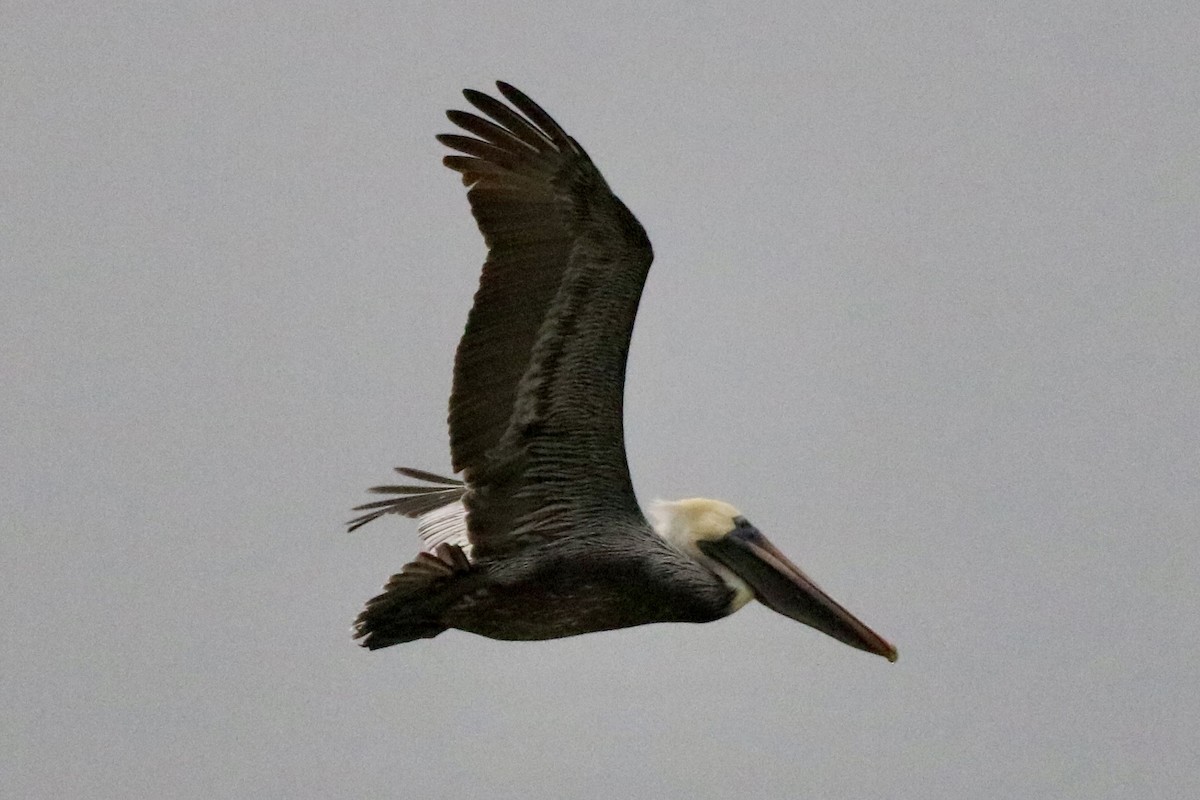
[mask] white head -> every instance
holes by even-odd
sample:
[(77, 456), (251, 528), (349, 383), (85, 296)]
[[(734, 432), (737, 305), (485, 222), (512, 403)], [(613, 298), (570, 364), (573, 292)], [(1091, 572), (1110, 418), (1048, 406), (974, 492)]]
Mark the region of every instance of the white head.
[(701, 551), (697, 542), (719, 540), (738, 528), (736, 520), (744, 518), (735, 507), (722, 501), (703, 498), (690, 498), (676, 501), (655, 501), (648, 510), (652, 526), (657, 533), (680, 550), (698, 561), (718, 575), (735, 593), (729, 613), (739, 610), (756, 595), (748, 583), (727, 567)]
[(851, 646), (896, 660), (896, 650), (825, 593), (766, 539), (736, 508), (722, 501), (700, 498), (657, 502), (651, 506), (649, 515), (653, 529), (666, 540), (719, 576), (734, 593), (730, 613), (739, 609), (753, 597), (778, 612), (817, 629)]

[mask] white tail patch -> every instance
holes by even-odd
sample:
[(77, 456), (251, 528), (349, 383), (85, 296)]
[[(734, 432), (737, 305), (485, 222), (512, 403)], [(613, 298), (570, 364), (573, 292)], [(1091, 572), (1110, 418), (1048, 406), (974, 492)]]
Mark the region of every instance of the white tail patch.
[(445, 543), (455, 545), (461, 548), (469, 560), (472, 548), (467, 535), (466, 509), (460, 500), (427, 512), (419, 517), (418, 534), (424, 542), (424, 550), (431, 552), (440, 544)]

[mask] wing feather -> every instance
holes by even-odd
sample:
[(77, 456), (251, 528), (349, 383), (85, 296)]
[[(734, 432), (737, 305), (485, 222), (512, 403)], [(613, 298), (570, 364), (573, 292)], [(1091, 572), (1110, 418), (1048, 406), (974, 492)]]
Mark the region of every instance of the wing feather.
[(489, 250), (478, 289), (457, 354), (449, 417), (453, 466), (467, 481), (468, 533), (477, 554), (494, 554), (553, 537), (581, 531), (613, 515), (642, 521), (629, 479), (623, 442), (622, 401), (626, 357), (637, 307), (653, 253), (642, 226), (612, 192), (582, 147), (535, 102), (510, 84), (496, 84), (507, 103), (469, 89), (463, 95), (487, 119), (464, 111), (448, 111), (449, 120), (471, 135), (443, 134), (438, 140), (462, 154), (445, 156), (444, 164), (464, 176), (471, 208)]
[[(503, 103), (484, 93), (475, 90), (467, 89), (462, 93), (470, 103), (512, 134), (531, 146), (535, 151), (542, 152), (546, 145), (553, 145), (553, 141), (547, 134), (540, 130)], [(467, 112), (452, 112), (456, 114), (467, 114)], [(452, 116), (451, 121), (458, 123)]]

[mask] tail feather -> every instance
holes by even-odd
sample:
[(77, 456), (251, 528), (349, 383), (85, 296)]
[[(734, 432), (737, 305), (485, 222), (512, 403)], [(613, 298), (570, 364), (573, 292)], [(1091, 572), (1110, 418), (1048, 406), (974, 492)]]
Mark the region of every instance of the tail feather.
[(436, 619), (440, 609), (437, 602), (438, 590), (445, 588), (446, 584), (471, 571), (471, 565), (460, 547), (449, 544), (440, 544), (432, 552), (422, 551), (384, 586), (384, 592), (370, 600), (354, 622), (354, 638), (362, 640), (362, 646), (373, 650), (422, 638), (432, 638), (448, 628)]

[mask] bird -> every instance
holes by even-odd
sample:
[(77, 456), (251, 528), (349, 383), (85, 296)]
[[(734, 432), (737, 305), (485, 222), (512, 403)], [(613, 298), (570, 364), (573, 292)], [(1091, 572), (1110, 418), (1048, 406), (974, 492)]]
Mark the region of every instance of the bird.
[(354, 637), (370, 650), (437, 636), (451, 628), (509, 642), (544, 640), (660, 622), (709, 622), (728, 616), (753, 600), (853, 647), (895, 661), (897, 650), (824, 592), (731, 504), (701, 497), (657, 502), (643, 514), (633, 489), (624, 446), (623, 399), (626, 363), (635, 318), (653, 253), (647, 233), (625, 204), (616, 197), (583, 147), (525, 93), (500, 80), (497, 97), (469, 88), (462, 94), (475, 111), (449, 110), (446, 116), (461, 132), (436, 136), (452, 152), (442, 163), (460, 175), (488, 254), (455, 357), (448, 420), (452, 477), (402, 466), (395, 471), (411, 482), (370, 488), (387, 498), (358, 506), (350, 531), (389, 513), (417, 519), (423, 547), (364, 607), (354, 624)]

